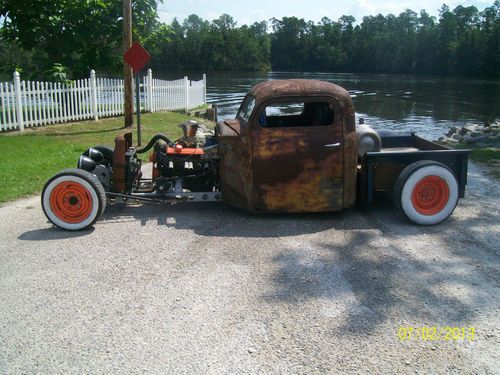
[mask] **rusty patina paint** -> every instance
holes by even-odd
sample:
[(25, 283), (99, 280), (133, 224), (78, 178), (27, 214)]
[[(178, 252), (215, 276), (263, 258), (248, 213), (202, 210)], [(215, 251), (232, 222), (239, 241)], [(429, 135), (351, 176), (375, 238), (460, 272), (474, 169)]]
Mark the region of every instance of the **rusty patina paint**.
[(276, 80), (263, 82), (256, 85), (249, 91), (249, 95), (255, 96), (258, 104), (268, 100), (284, 97), (300, 97), (304, 98), (318, 96), (323, 96), (334, 97), (347, 108), (352, 107), (352, 101), (348, 92), (340, 86), (328, 82), (315, 80), (291, 79), (293, 80)]
[(398, 163), (387, 162), (379, 165), (374, 165), (374, 181), (373, 186), (374, 190), (379, 191), (390, 191), (393, 189), (394, 183), (399, 175), (405, 167), (407, 165)]
[[(354, 114), (351, 98), (346, 90), (336, 85), (322, 81), (304, 80), (267, 81), (257, 85), (248, 93), (256, 99), (255, 110), (246, 124), (236, 120), (218, 124), (221, 153), (221, 177), (225, 201), (257, 212), (275, 211), (294, 212), (335, 211), (354, 204), (356, 188), (356, 169), (357, 159)], [(335, 115), (334, 124), (330, 126), (313, 126), (262, 128), (258, 122), (258, 113), (266, 104), (291, 100), (298, 102), (326, 101), (333, 105)], [(323, 145), (341, 143), (339, 149), (326, 149)]]
[(357, 139), (355, 131), (355, 113), (352, 100), (344, 101), (345, 106), (343, 123), (344, 155), (344, 189), (343, 208), (353, 207), (356, 201), (357, 181), (357, 167), (358, 163), (357, 146)]
[(125, 169), (125, 154), (130, 143), (131, 145), (131, 133), (125, 133), (118, 135), (115, 139), (115, 145), (113, 157), (113, 176), (112, 174), (113, 190), (115, 192), (124, 192), (126, 188)]
[(323, 147), (325, 142), (332, 143), (341, 141), (342, 135), (340, 126), (330, 126), (321, 128), (317, 127), (259, 129), (254, 132), (251, 138), (253, 142), (253, 180), (255, 209), (261, 211), (275, 211), (298, 212), (341, 210), (343, 201), (342, 186), (343, 153), (341, 149), (337, 152), (333, 152)]
[(219, 153), (223, 167), (220, 170), (224, 200), (229, 203), (241, 208), (249, 210), (253, 210), (252, 189), (252, 181), (251, 164), (252, 156), (251, 152), (250, 141), (243, 128), (243, 135), (239, 120), (225, 120), (217, 124), (217, 129), (219, 144)]

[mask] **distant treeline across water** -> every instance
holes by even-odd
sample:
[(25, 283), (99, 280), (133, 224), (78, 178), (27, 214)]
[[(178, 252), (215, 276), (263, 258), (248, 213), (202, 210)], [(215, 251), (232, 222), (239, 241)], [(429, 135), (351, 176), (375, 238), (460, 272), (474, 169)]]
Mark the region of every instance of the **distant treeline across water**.
[(225, 15), (211, 22), (202, 19), (195, 15), (191, 15), (181, 23), (176, 20), (171, 24), (171, 34), (168, 42), (156, 45), (153, 62), (157, 69), (220, 70), (249, 70), (326, 71), (483, 76), (500, 77), (500, 1), (496, 0), (492, 6), (480, 11), (474, 6), (457, 6), (453, 11), (443, 4), (438, 18), (430, 16), (426, 11), (416, 12), (407, 10), (397, 16), (390, 14), (364, 17), (358, 25), (352, 16), (344, 16), (335, 21), (325, 17), (318, 23), (294, 17), (286, 17), (238, 27), (232, 17)]

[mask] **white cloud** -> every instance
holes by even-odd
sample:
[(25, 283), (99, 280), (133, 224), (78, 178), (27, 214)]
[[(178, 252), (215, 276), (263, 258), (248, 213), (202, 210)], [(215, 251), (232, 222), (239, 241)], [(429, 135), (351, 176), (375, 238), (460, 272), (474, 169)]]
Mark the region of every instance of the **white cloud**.
[(432, 15), (437, 16), (443, 3), (448, 5), (452, 9), (459, 5), (468, 6), (473, 5), (477, 7), (481, 10), (486, 6), (491, 5), (492, 2), (483, 0), (464, 1), (456, 0), (444, 0), (440, 1), (434, 0), (415, 0), (411, 1), (407, 0), (399, 1), (362, 0), (361, 0), (356, 0), (348, 9), (348, 13), (354, 16), (360, 23), (363, 17), (369, 15), (375, 15), (379, 13), (386, 15), (390, 13), (397, 15), (406, 10), (406, 9), (410, 9), (418, 13), (420, 10), (424, 9)]
[(208, 11), (210, 12), (203, 13), (200, 17), (206, 20), (207, 20), (211, 21), (220, 17), (223, 13), (221, 12), (222, 13), (212, 11)]

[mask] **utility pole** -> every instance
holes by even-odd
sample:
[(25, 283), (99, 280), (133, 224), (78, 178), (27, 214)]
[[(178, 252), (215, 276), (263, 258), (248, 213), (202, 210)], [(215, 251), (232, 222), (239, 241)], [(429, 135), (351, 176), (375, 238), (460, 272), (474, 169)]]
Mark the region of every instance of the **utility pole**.
[[(132, 70), (124, 60), (123, 64), (124, 68), (124, 128), (132, 127), (133, 123), (133, 109), (132, 80)], [(123, 0), (123, 54), (132, 46), (132, 17), (131, 0)]]

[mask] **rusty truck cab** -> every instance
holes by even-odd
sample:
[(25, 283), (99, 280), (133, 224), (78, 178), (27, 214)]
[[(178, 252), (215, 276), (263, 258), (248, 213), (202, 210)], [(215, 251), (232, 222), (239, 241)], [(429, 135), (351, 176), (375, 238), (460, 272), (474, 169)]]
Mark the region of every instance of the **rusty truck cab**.
[(339, 86), (327, 82), (311, 80), (278, 80), (260, 83), (253, 87), (244, 99), (235, 120), (220, 121), (217, 125), (221, 163), (220, 171), (223, 199), (229, 203), (254, 212), (306, 212), (337, 211), (353, 205), (355, 201), (357, 160), (354, 109), (348, 92)]

